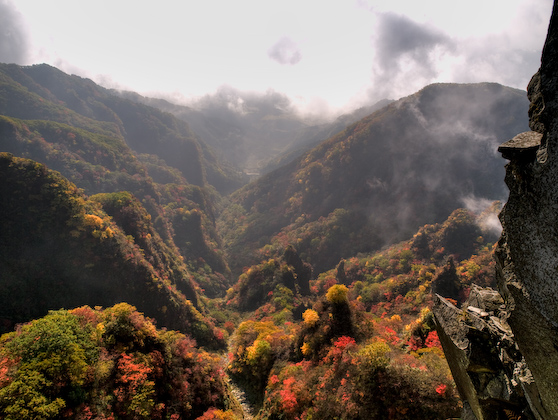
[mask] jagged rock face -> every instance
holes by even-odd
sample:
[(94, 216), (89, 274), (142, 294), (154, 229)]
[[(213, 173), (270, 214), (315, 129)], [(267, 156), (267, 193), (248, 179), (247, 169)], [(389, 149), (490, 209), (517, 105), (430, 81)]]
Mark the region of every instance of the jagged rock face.
[(515, 342), (510, 328), (506, 321), (507, 315), (506, 307), (500, 294), (495, 290), (473, 286), (470, 296), (460, 309), (439, 295), (436, 295), (434, 311), (436, 317), (438, 334), (459, 392), (464, 402), (463, 419), (480, 420), (491, 420), (513, 418), (533, 419), (538, 418), (528, 401), (531, 394), (538, 395), (537, 386), (525, 370), (525, 364)]
[(505, 180), (509, 190), (509, 198), (500, 215), (503, 231), (495, 252), (497, 278), (499, 291), (475, 288), (461, 310), (438, 295), (434, 309), (439, 336), (464, 404), (463, 418), (476, 420), (508, 418), (558, 419), (558, 76), (558, 0), (555, 0), (546, 42), (543, 51), (540, 69), (528, 85), (530, 132), (522, 133), (500, 146), (499, 150), (508, 161)]
[[(525, 147), (525, 141), (514, 148), (512, 141), (507, 143), (499, 149), (510, 161), (506, 167), (506, 182), (510, 191), (509, 198), (500, 216), (503, 230), (496, 252), (498, 286), (508, 308), (509, 314), (508, 322), (514, 334), (515, 340), (538, 387), (540, 400), (540, 414), (543, 419), (558, 419), (558, 326), (558, 24), (557, 7), (555, 2), (547, 38), (543, 52), (540, 71), (533, 77), (528, 90), (531, 105), (529, 113), (531, 128), (543, 136), (538, 136), (534, 133), (520, 135), (531, 140), (529, 147)], [(536, 146), (536, 137), (540, 138), (540, 145)]]

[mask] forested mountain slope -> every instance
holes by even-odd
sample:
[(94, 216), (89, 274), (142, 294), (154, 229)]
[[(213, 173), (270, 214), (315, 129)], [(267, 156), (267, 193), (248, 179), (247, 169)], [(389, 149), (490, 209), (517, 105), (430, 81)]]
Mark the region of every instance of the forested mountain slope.
[(136, 153), (155, 155), (165, 160), (166, 164), (179, 170), (189, 183), (201, 186), (207, 181), (218, 190), (230, 190), (240, 185), (239, 174), (225, 168), (216, 161), (214, 156), (207, 146), (195, 137), (186, 123), (160, 110), (118, 97), (90, 80), (68, 75), (57, 69), (44, 64), (25, 67), (3, 64), (0, 67), (0, 114), (24, 120), (47, 120), (66, 124), (92, 132), (107, 135), (124, 142)]
[(503, 180), (504, 162), (496, 152), (497, 145), (502, 141), (527, 128), (527, 100), (524, 92), (495, 84), (484, 83), (467, 85), (445, 84), (431, 85), (412, 95), (391, 104), (362, 119), (319, 145), (295, 161), (268, 174), (231, 195), (229, 208), (221, 215), (220, 224), (229, 256), (234, 256), (236, 271), (249, 264), (259, 255), (270, 254), (283, 249), (287, 243), (295, 243), (300, 255), (319, 271), (333, 267), (340, 258), (375, 249), (409, 236), (423, 224), (443, 221), (455, 208), (464, 206), (464, 201), (501, 199), (507, 195)]
[(45, 315), (50, 309), (71, 308), (84, 305), (97, 306), (110, 306), (120, 302), (131, 302), (148, 315), (157, 319), (160, 325), (189, 333), (203, 345), (218, 347), (224, 344), (216, 338), (214, 328), (200, 312), (205, 312), (187, 267), (174, 249), (166, 245), (152, 227), (149, 216), (138, 200), (128, 193), (103, 194), (89, 199), (83, 196), (78, 189), (59, 174), (34, 161), (2, 153), (0, 157), (0, 206), (3, 227), (0, 237), (1, 318), (5, 331), (22, 322)]
[(192, 134), (186, 123), (156, 109), (118, 97), (89, 80), (67, 75), (47, 65), (25, 67), (1, 64), (0, 69), (0, 119), (0, 150), (41, 162), (58, 171), (88, 194), (128, 191), (134, 195), (150, 215), (155, 229), (170, 248), (177, 247), (196, 279), (209, 294), (222, 293), (228, 286), (229, 269), (221, 254), (219, 238), (215, 230), (215, 189), (233, 189), (241, 184), (237, 174), (219, 164), (206, 146)]
[(433, 292), (442, 294), (455, 302), (462, 302), (479, 286), (493, 285), (495, 281), (492, 253), (493, 245), (484, 238), (491, 235), (483, 226), (482, 220), (498, 211), (497, 204), (480, 218), (463, 209), (456, 210), (442, 223), (423, 226), (412, 238), (372, 254), (363, 254), (340, 262), (336, 268), (310, 277), (290, 246), (281, 256), (264, 260), (246, 269), (233, 289), (228, 292), (226, 306), (230, 310), (252, 309), (232, 335), (232, 351), (229, 356), (229, 371), (249, 392), (252, 402), (259, 410), (258, 419), (328, 419), (335, 418), (358, 419), (444, 419), (457, 417), (460, 408), (458, 396), (442, 351), (431, 311)]
[(265, 173), (284, 165), (353, 123), (392, 102), (386, 99), (372, 105), (365, 106), (341, 115), (333, 120), (327, 115), (318, 115), (310, 116), (301, 114), (289, 99), (278, 93), (271, 91), (261, 94), (241, 92), (229, 87), (223, 87), (214, 94), (203, 97), (187, 106), (175, 104), (163, 99), (145, 97), (133, 92), (115, 92), (115, 94), (143, 104), (149, 105), (170, 113), (187, 122), (194, 132), (217, 151), (219, 155), (246, 172)]
[[(459, 207), (505, 197), (503, 162), (495, 153), (496, 145), (527, 126), (527, 102), (523, 92), (494, 84), (460, 85), (433, 85), (363, 117), (364, 109), (326, 126), (306, 126), (282, 112), (280, 99), (271, 109), (256, 103), (242, 123), (257, 122), (254, 133), (273, 127), (272, 137), (299, 130), (315, 148), (226, 197), (243, 179), (220, 162), (184, 121), (164, 112), (119, 96), (88, 81), (45, 66), (0, 65), (0, 212), (3, 222), (0, 238), (0, 317), (2, 331), (12, 331), (15, 324), (32, 321), (0, 339), (0, 414), (45, 412), (44, 418), (78, 418), (82, 417), (238, 419), (242, 417), (228, 390), (223, 368), (245, 389), (260, 418), (395, 418), (445, 418), (456, 415), (459, 403), (429, 312), (432, 290), (461, 303), (470, 292), (472, 283), (493, 284), (492, 242), (496, 236), (486, 227), (499, 208), (495, 203), (481, 218)], [(231, 352), (225, 356), (207, 354), (204, 350), (224, 350), (228, 339)], [(338, 127), (341, 131), (318, 144), (321, 137)], [(297, 144), (290, 133), (280, 147)], [(225, 135), (230, 125), (210, 128)], [(62, 355), (75, 363), (61, 363)]]

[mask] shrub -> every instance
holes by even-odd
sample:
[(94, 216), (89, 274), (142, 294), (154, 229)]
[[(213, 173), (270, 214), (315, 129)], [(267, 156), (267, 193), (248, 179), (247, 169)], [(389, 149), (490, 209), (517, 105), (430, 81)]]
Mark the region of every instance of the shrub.
[(347, 294), (348, 296), (348, 290), (347, 286), (340, 284), (335, 284), (329, 288), (326, 294), (326, 300), (332, 304), (340, 304), (348, 301)]
[(303, 320), (305, 324), (307, 327), (311, 327), (315, 325), (318, 321), (319, 320), (319, 316), (318, 314), (315, 310), (311, 309), (307, 309), (303, 314)]

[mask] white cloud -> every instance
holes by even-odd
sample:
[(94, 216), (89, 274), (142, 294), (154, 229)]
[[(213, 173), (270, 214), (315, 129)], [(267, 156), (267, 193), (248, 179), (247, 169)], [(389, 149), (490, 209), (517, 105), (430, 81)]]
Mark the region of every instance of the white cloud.
[(15, 8), (12, 2), (8, 0), (0, 0), (0, 60), (1, 62), (22, 64), (26, 62), (29, 48), (27, 31), (24, 25), (23, 17)]
[(280, 64), (286, 64), (293, 65), (298, 63), (302, 59), (302, 55), (300, 50), (297, 44), (293, 40), (288, 37), (283, 37), (271, 47), (268, 52), (268, 56)]
[(16, 4), (0, 0), (0, 5), (15, 13), (17, 8), (25, 20), (18, 28), (28, 26), (29, 32), (21, 31), (22, 39), (31, 39), (32, 45), (12, 43), (8, 47), (17, 49), (21, 61), (49, 63), (99, 81), (111, 80), (114, 84), (145, 93), (165, 92), (169, 95), (188, 97), (214, 92), (222, 85), (229, 85), (241, 90), (265, 92), (270, 89), (287, 94), (298, 103), (325, 103), (334, 108), (349, 104), (357, 105), (385, 97), (396, 98), (410, 94), (427, 84), (438, 81), (455, 82), (492, 81), (523, 88), (538, 67), (553, 0), (470, 0), (466, 2), (395, 0), (361, 0), (355, 1), (319, 0), (289, 0), (262, 2), (258, 0), (215, 0), (203, 2), (191, 0), (120, 0), (116, 2), (107, 0), (24, 0)]

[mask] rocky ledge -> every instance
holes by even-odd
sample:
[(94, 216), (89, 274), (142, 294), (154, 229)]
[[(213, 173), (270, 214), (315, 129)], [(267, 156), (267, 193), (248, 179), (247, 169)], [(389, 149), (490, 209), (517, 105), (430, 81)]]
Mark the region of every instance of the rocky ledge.
[(506, 166), (506, 183), (510, 191), (508, 200), (500, 215), (503, 231), (495, 252), (498, 291), (474, 288), (467, 302), (459, 309), (439, 295), (434, 310), (439, 335), (457, 386), (464, 403), (463, 419), (558, 419), (558, 28), (557, 1), (555, 1), (539, 70), (533, 77), (528, 87), (528, 96), (531, 102), (529, 117), (531, 132), (522, 133), (500, 146), (499, 150), (509, 162)]

